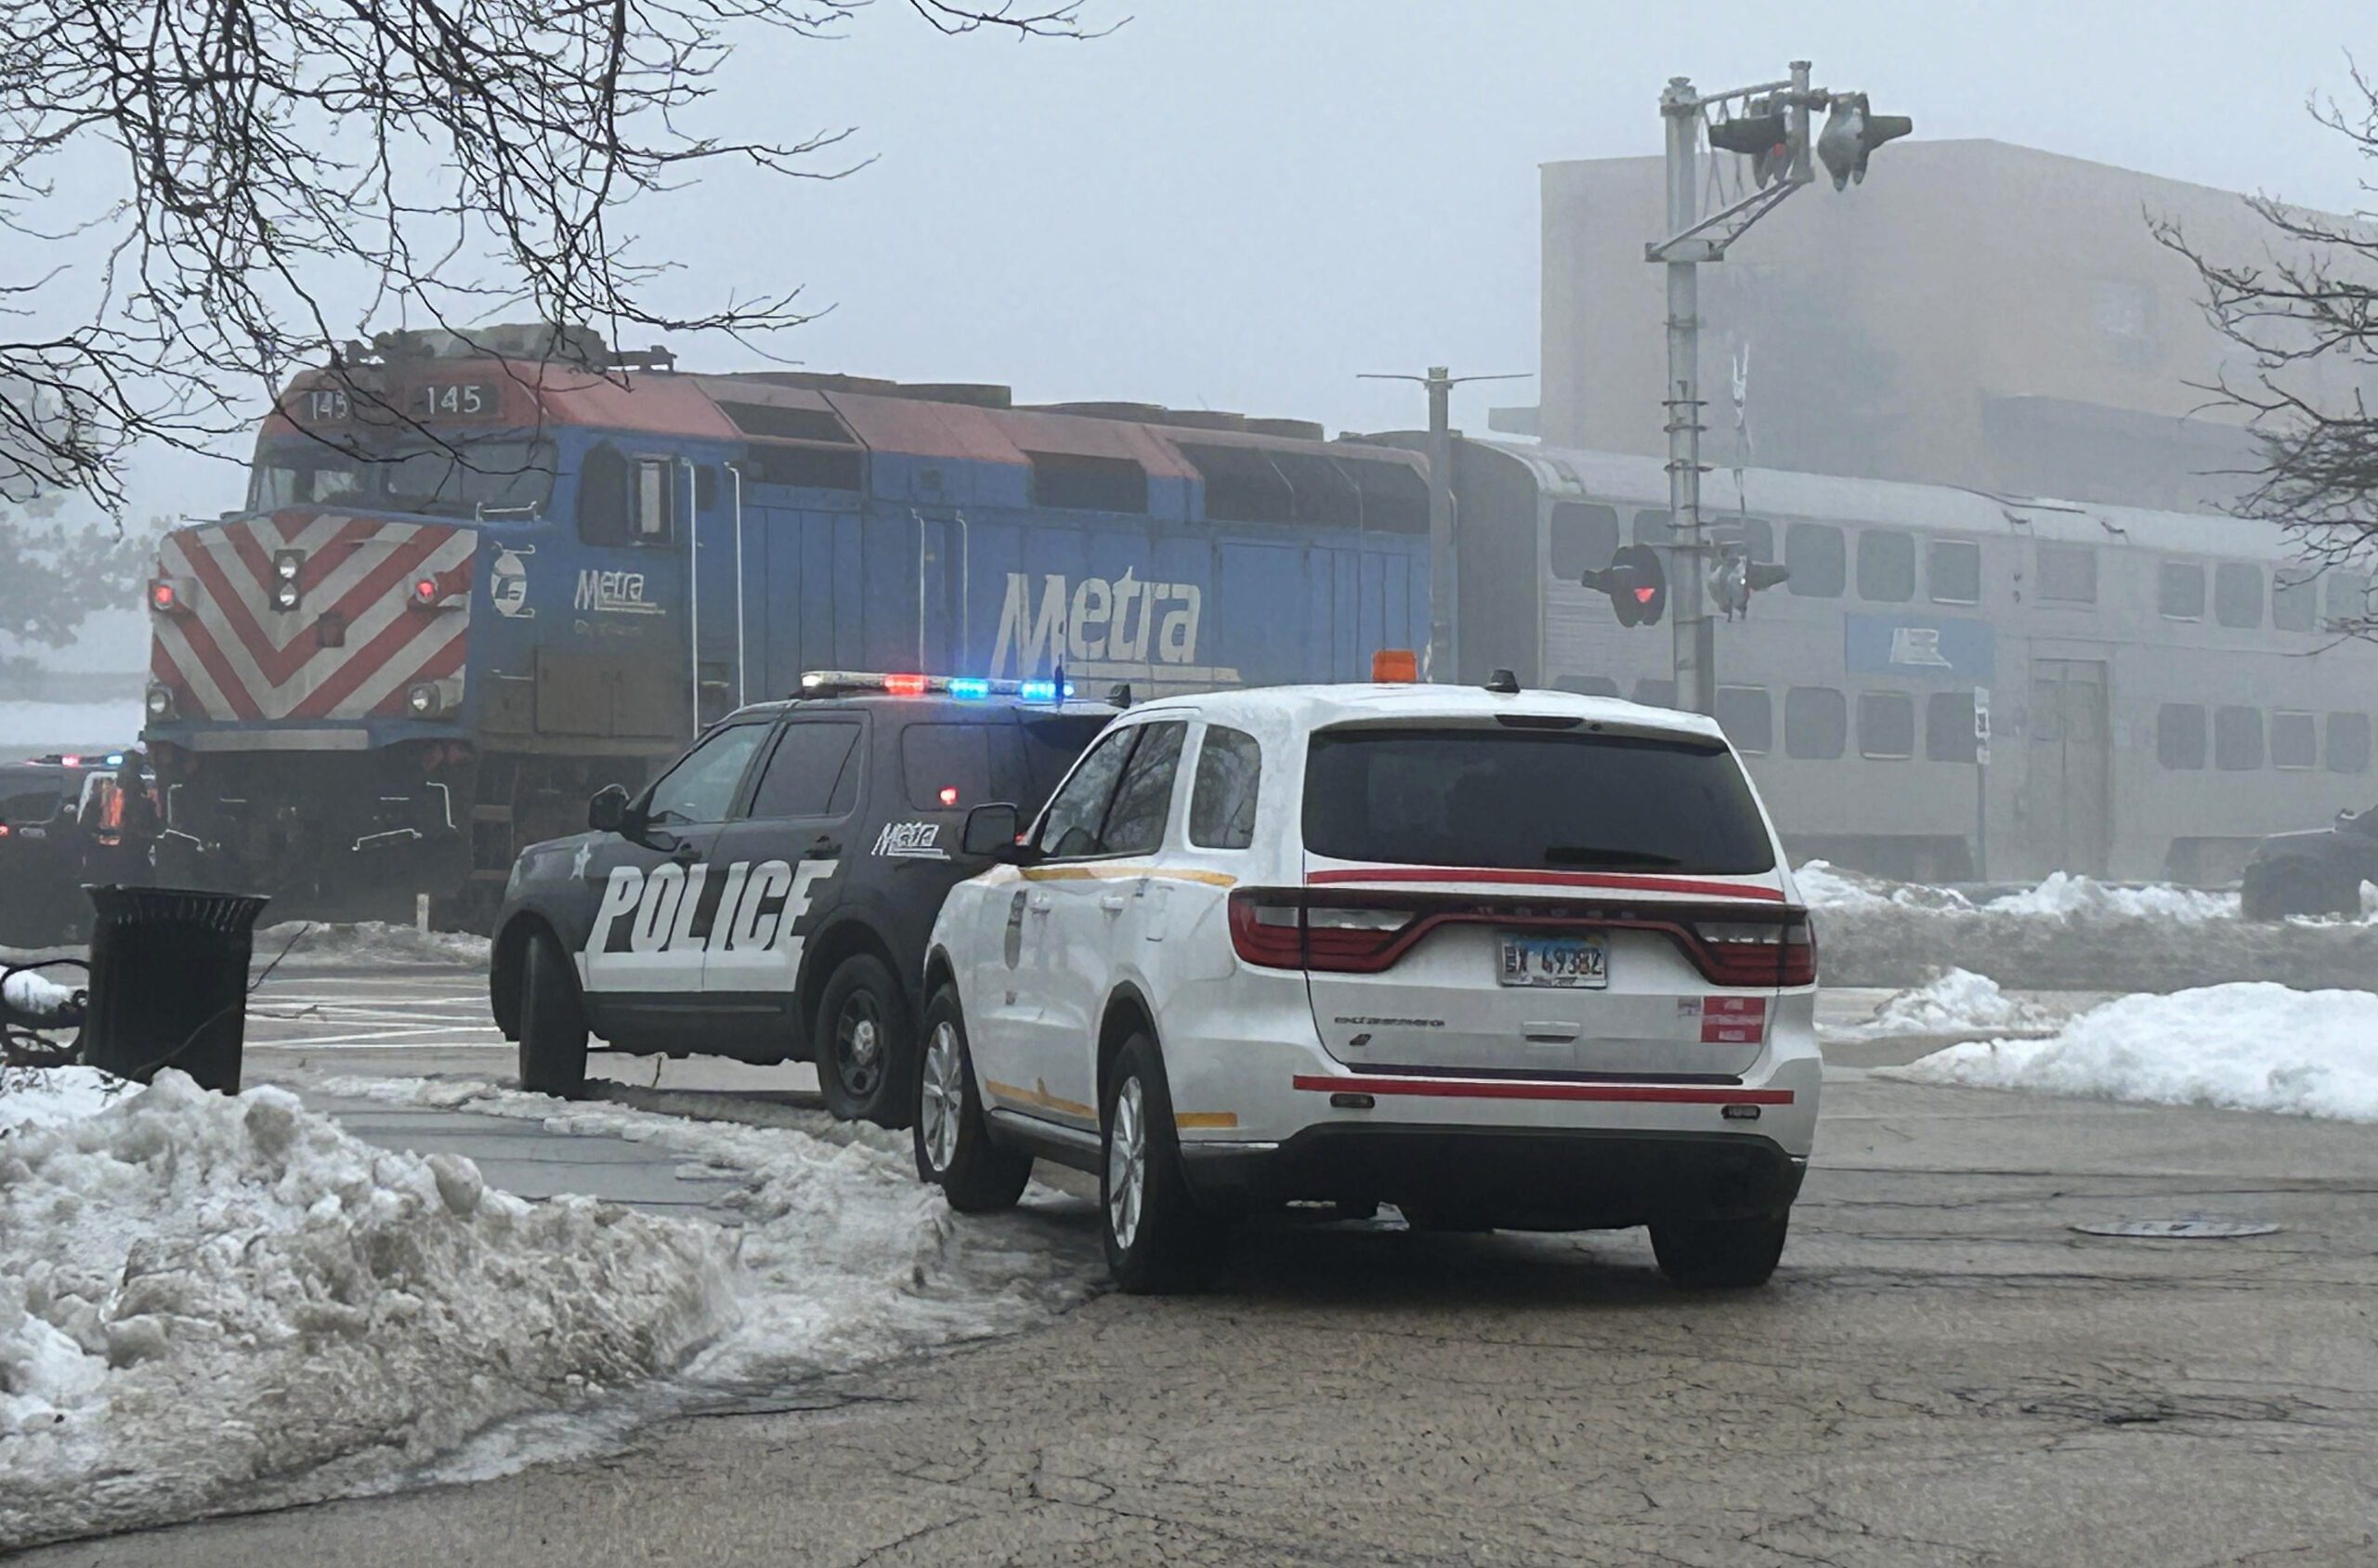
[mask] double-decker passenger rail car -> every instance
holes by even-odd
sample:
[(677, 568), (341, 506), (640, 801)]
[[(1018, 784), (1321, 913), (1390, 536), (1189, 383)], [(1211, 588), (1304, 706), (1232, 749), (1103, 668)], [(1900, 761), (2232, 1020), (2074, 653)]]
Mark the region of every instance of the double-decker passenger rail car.
[(520, 845), (578, 829), (589, 793), (610, 781), (634, 786), (703, 726), (745, 701), (792, 694), (802, 669), (852, 668), (1005, 677), (1063, 676), (1091, 696), (1126, 682), (1139, 694), (1365, 674), (1378, 647), (1411, 647), (1426, 628), (1427, 493), (1422, 459), (1391, 448), (1324, 440), (1321, 426), (1124, 403), (1015, 407), (1004, 386), (919, 385), (811, 373), (680, 374), (657, 354), (622, 359), (577, 335), (570, 357), (542, 355), (555, 333), (505, 329), (486, 335), (393, 334), (294, 383), (258, 434), (246, 507), (168, 535), (149, 593), (154, 635), (146, 735), (167, 801), (157, 869), (167, 880), (276, 894), (292, 914), (397, 914), (426, 892), (465, 919), (490, 911)]
[[(1988, 495), (1961, 490), (1757, 470), (1706, 476), (1705, 520), (1791, 574), (1718, 632), (1718, 717), (1748, 762), (1793, 854), (1925, 881), (2031, 879), (2058, 869), (2117, 879), (2230, 882), (2261, 836), (2371, 804), (2371, 723), (2378, 649), (2339, 629), (2369, 616), (2367, 577), (2305, 566), (2280, 528), (2248, 519)], [(1459, 629), (1464, 676), (1502, 665), (1535, 682), (1667, 705), (1672, 699), (1672, 625), (1622, 628), (1604, 595), (1579, 583), (1625, 542), (1669, 543), (1667, 475), (1658, 459), (1466, 440), (1457, 451)], [(1976, 703), (1987, 704), (1989, 740), (1977, 746)]]

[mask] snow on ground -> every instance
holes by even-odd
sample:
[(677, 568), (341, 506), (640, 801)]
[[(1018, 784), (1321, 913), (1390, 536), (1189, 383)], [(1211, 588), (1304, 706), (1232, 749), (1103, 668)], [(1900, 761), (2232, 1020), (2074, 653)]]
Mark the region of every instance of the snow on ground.
[(413, 925), (377, 921), (337, 923), (290, 921), (263, 928), (255, 934), (254, 949), (258, 963), (268, 962), (287, 949), (283, 968), (388, 963), (443, 963), (485, 968), (490, 961), (490, 939), (464, 933), (433, 931), (424, 934)]
[(2044, 916), (2063, 919), (2091, 915), (2186, 921), (2238, 919), (2241, 910), (2238, 895), (2162, 884), (2135, 887), (2108, 886), (2090, 878), (2057, 871), (2031, 890), (1992, 899), (1980, 906), (1984, 913), (2009, 916)]
[(1962, 1084), (2165, 1104), (2186, 1104), (2356, 1120), (2378, 1120), (2378, 995), (2358, 990), (2296, 990), (2270, 982), (2244, 982), (2157, 995), (2124, 996), (2079, 1015), (2048, 1039), (1991, 1040), (1956, 1045), (1881, 1074), (1920, 1082)]
[(1990, 978), (1953, 968), (1923, 986), (1904, 989), (1884, 1000), (1864, 1022), (1827, 1028), (1827, 1039), (1847, 1041), (1863, 1041), (1901, 1036), (1976, 1034), (2006, 1030), (2039, 1030), (2055, 1026), (2055, 1015), (2038, 1004), (2007, 995)]
[(381, 1097), (467, 1099), (474, 1109), (668, 1142), (694, 1161), (743, 1173), (740, 1230), (568, 1196), (534, 1205), (487, 1188), (468, 1159), (388, 1153), (361, 1143), (279, 1089), (215, 1096), (176, 1073), (111, 1099), (86, 1069), (61, 1069), (0, 1096), (15, 1123), (0, 1130), (0, 1548), (249, 1507), (389, 1488), (429, 1474), (487, 1473), (598, 1444), (622, 1421), (738, 1389), (1023, 1326), (1079, 1297), (1091, 1274), (1080, 1231), (1031, 1218), (959, 1223), (881, 1135), (838, 1143), (795, 1131), (719, 1128), (495, 1091), (380, 1084)]
[(55, 702), (18, 699), (0, 700), (0, 747), (18, 751), (40, 751), (78, 746), (122, 746), (137, 740), (146, 719), (139, 699), (101, 702)]
[[(104, 1109), (130, 1087), (126, 1082), (93, 1067), (80, 1065), (48, 1069), (0, 1068), (0, 1139), (20, 1128), (47, 1128), (85, 1118)], [(0, 1379), (0, 1392), (7, 1386)]]

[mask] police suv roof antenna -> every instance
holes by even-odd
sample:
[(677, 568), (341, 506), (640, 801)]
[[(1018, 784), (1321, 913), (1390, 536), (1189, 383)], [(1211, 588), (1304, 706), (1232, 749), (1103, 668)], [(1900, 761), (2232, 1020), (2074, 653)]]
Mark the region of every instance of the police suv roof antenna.
[(1517, 695), (1522, 689), (1513, 671), (1504, 668), (1497, 668), (1492, 671), (1483, 689), (1490, 693), (1500, 695)]

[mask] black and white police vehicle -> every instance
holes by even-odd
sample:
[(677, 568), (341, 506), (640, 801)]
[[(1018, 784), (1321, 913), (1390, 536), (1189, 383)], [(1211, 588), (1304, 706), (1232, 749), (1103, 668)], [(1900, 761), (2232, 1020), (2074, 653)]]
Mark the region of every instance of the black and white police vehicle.
[(757, 1063), (812, 1060), (833, 1114), (899, 1127), (910, 1113), (925, 940), (949, 886), (990, 863), (958, 844), (968, 810), (987, 801), (1040, 801), (1116, 712), (1111, 705), (1069, 702), (1056, 683), (818, 671), (803, 675), (800, 698), (742, 709), (714, 726), (636, 798), (614, 784), (589, 803), (590, 832), (529, 846), (516, 861), (495, 927), (490, 993), (496, 1022), (518, 1045), (523, 1087), (562, 1096), (582, 1092), (591, 1035), (623, 1052), (722, 1055)]
[(1823, 1075), (1813, 1025), (1817, 964), (1809, 919), (1771, 826), (1732, 748), (1711, 719), (1602, 699), (1526, 690), (1502, 672), (1485, 690), (1405, 685), (1287, 687), (1157, 699), (1119, 717), (1080, 760), (1019, 842), (1015, 809), (992, 803), (972, 815), (961, 842), (1002, 863), (952, 889), (933, 934), (914, 1143), (919, 1168), (962, 1211), (1013, 1204), (1037, 1156), (1101, 1174), (1106, 1256), (1126, 1289), (1159, 1289), (1181, 1278), (1215, 1221), (1287, 1200), (1397, 1205), (1418, 1225), (1549, 1229), (1649, 1227), (1661, 1269), (1686, 1285), (1754, 1286), (1775, 1268), (1811, 1144)]

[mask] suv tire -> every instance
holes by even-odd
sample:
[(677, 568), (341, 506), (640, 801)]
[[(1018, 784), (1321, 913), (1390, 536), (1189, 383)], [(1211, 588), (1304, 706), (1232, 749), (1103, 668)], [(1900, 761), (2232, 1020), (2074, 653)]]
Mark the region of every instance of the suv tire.
[(1788, 1229), (1789, 1211), (1779, 1214), (1728, 1220), (1676, 1219), (1654, 1222), (1648, 1227), (1660, 1271), (1673, 1283), (1690, 1288), (1749, 1288), (1766, 1284), (1779, 1262)]
[(589, 1031), (569, 967), (554, 935), (542, 930), (530, 933), (523, 955), (518, 1010), (520, 1082), (525, 1091), (575, 1099), (584, 1096)]
[(910, 1083), (914, 1057), (907, 1002), (890, 969), (874, 955), (862, 953), (844, 960), (831, 973), (821, 996), (813, 1036), (815, 1065), (827, 1109), (841, 1120), (870, 1120), (894, 1130), (905, 1126), (915, 1106)]
[(940, 1186), (951, 1209), (961, 1213), (998, 1212), (1013, 1207), (1030, 1178), (1034, 1158), (1026, 1151), (1002, 1148), (991, 1141), (967, 1045), (960, 1005), (954, 988), (943, 987), (926, 1010), (912, 1140), (920, 1179)]
[(1197, 1209), (1182, 1172), (1174, 1113), (1160, 1052), (1151, 1037), (1140, 1032), (1125, 1041), (1102, 1094), (1102, 1146), (1100, 1209), (1104, 1248), (1111, 1274), (1122, 1291), (1137, 1294), (1165, 1293), (1188, 1287), (1210, 1238), (1211, 1224)]

